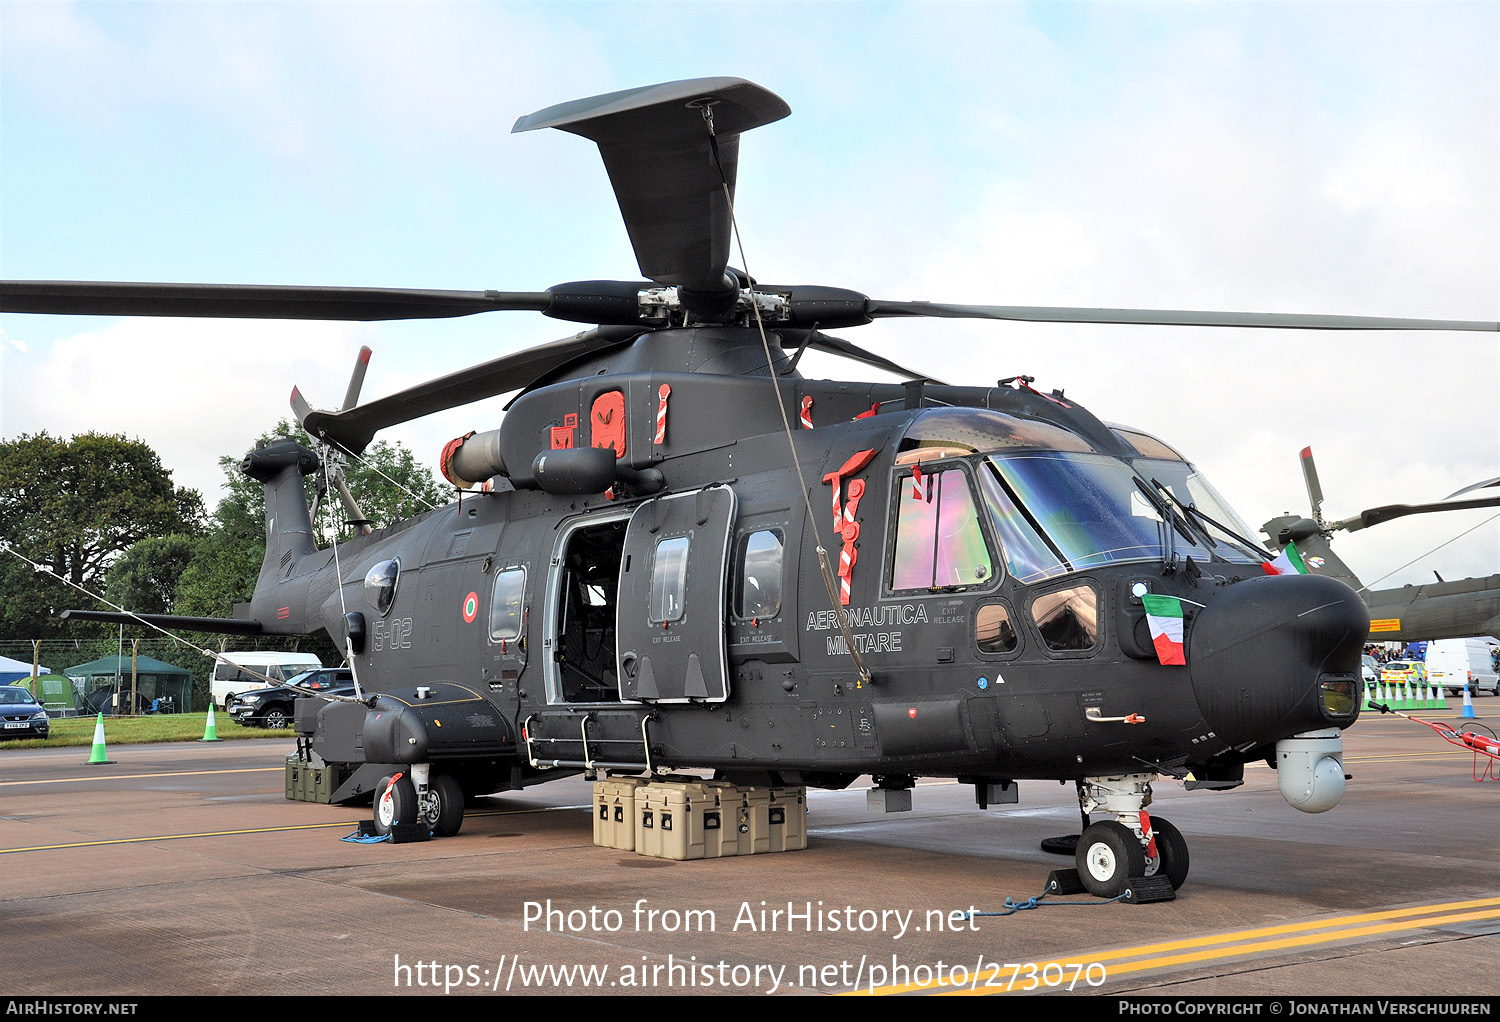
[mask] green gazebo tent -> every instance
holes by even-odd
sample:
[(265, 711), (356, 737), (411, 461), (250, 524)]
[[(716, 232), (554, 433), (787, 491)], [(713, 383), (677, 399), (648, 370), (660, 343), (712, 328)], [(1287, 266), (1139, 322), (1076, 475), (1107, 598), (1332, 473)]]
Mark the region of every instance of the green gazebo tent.
[[(170, 712), (187, 712), (191, 707), (192, 676), (190, 671), (143, 655), (135, 657), (135, 688), (138, 713), (153, 708)], [(130, 705), (132, 670), (132, 657), (124, 655), (115, 655), (67, 668), (62, 673), (83, 683), (83, 691), (93, 709), (107, 712), (128, 712)]]

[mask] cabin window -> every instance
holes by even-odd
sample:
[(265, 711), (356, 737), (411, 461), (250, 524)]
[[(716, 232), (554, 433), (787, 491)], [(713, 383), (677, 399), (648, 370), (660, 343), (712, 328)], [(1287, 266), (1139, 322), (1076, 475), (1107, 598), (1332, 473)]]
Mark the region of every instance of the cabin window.
[(679, 536), (661, 540), (656, 544), (650, 591), (650, 608), (649, 619), (652, 623), (663, 624), (681, 620), (685, 614), (684, 601), (688, 561), (689, 537)]
[(742, 569), (737, 580), (734, 607), (736, 615), (743, 619), (767, 619), (777, 617), (781, 606), (784, 541), (781, 529), (770, 529), (749, 533), (741, 537), (736, 557)]
[(498, 571), (493, 584), (490, 617), (490, 637), (492, 641), (514, 641), (521, 636), (523, 624), (526, 572), (523, 566)]
[(988, 582), (993, 576), (993, 563), (976, 512), (976, 505), (963, 471), (956, 467), (942, 472), (904, 474), (897, 479), (896, 537), (890, 587), (895, 590), (972, 586)]
[(1038, 631), (1048, 649), (1056, 652), (1092, 650), (1099, 642), (1098, 594), (1092, 586), (1081, 585), (1040, 595), (1032, 601), (1031, 612)]
[(364, 593), (370, 606), (383, 616), (388, 613), (393, 604), (400, 570), (399, 559), (391, 559), (380, 562), (370, 569), (364, 580)]
[(1018, 648), (1019, 639), (1011, 618), (1009, 609), (1002, 604), (989, 604), (980, 607), (976, 614), (976, 642), (981, 653), (1000, 654), (1013, 652)]

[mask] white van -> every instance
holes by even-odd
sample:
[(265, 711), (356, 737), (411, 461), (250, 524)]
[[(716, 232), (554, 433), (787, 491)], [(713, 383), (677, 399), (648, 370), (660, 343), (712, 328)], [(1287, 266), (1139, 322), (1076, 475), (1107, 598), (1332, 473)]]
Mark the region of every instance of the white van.
[(256, 675), (263, 675), (278, 683), (306, 671), (319, 669), (324, 666), (318, 656), (307, 653), (261, 651), (223, 652), (215, 665), (211, 683), (211, 694), (214, 705), (227, 710), (229, 696), (248, 690), (267, 687), (267, 682)]
[(1437, 640), (1429, 643), (1425, 652), (1429, 682), (1435, 686), (1440, 685), (1451, 694), (1458, 694), (1467, 682), (1472, 696), (1488, 690), (1500, 696), (1500, 674), (1495, 671), (1492, 651), (1500, 647), (1500, 642), (1490, 636)]

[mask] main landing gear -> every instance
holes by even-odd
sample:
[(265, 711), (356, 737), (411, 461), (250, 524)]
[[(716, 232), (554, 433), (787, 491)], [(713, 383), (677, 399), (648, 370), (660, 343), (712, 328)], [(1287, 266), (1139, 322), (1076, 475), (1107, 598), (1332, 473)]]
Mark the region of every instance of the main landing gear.
[(402, 835), (404, 828), (420, 822), (434, 837), (455, 836), (461, 828), (464, 808), (464, 794), (461, 784), (450, 774), (433, 772), (427, 763), (412, 766), (410, 771), (382, 778), (375, 790), (373, 813), (374, 830), (378, 834)]
[(1131, 880), (1164, 876), (1175, 892), (1185, 880), (1190, 866), (1187, 845), (1179, 831), (1164, 819), (1152, 819), (1144, 808), (1151, 803), (1151, 783), (1155, 774), (1135, 774), (1122, 776), (1086, 778), (1078, 784), (1080, 806), (1086, 818), (1098, 813), (1115, 817), (1089, 824), (1078, 839), (1075, 861), (1079, 879), (1089, 893), (1105, 898), (1117, 898), (1129, 888)]

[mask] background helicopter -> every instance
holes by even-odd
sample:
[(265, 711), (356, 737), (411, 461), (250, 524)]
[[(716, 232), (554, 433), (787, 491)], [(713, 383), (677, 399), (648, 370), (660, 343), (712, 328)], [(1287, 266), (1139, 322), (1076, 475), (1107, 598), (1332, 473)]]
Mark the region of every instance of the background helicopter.
[[(1147, 818), (1151, 780), (1161, 773), (1231, 787), (1246, 760), (1275, 757), (1287, 801), (1309, 813), (1330, 808), (1343, 792), (1338, 733), (1358, 717), (1357, 658), (1368, 618), (1348, 587), (1317, 577), (1269, 579), (1245, 528), (1189, 463), (1152, 436), (1101, 422), (1058, 390), (1045, 395), (1020, 376), (990, 387), (938, 385), (824, 331), (893, 316), (1319, 329), (1496, 330), (1496, 323), (1258, 314), (965, 306), (877, 300), (837, 287), (757, 284), (727, 265), (739, 135), (790, 112), (781, 99), (741, 79), (700, 79), (591, 97), (522, 117), (515, 131), (557, 126), (598, 142), (646, 281), (580, 281), (531, 292), (451, 292), (350, 288), (6, 282), (0, 300), (14, 313), (404, 320), (522, 309), (599, 327), (332, 414), (298, 407), (308, 431), (356, 457), (381, 427), (524, 386), (501, 429), (458, 439), (444, 451), (444, 473), (460, 487), (495, 477), (498, 492), (347, 543), (346, 555), (314, 548), (301, 479), (327, 460), (293, 444), (274, 444), (246, 456), (245, 471), (267, 485), (268, 555), (249, 611), (225, 629), (343, 636), (378, 699), (324, 709), (314, 746), (328, 761), (363, 765), (340, 796), (371, 791), (369, 772), (409, 766), (416, 787), (396, 790), (394, 817), (428, 816), (440, 832), (456, 830), (463, 794), (545, 780), (549, 770), (707, 766), (743, 783), (841, 786), (868, 771), (885, 794), (902, 792), (919, 772), (972, 780), (981, 804), (1013, 797), (1015, 777), (1076, 779), (1083, 808), (1116, 816), (1088, 827), (1078, 845), (1078, 870), (1093, 893), (1115, 896), (1130, 878), (1160, 871), (1176, 888), (1187, 876), (1187, 845), (1168, 823)], [(1158, 665), (1142, 597), (1180, 595), (1190, 604), (1187, 673)], [(912, 376), (905, 386), (808, 382), (795, 364), (812, 347)], [(821, 555), (830, 494), (837, 576)], [(799, 411), (800, 432), (763, 397)], [(819, 581), (828, 584), (829, 611), (814, 606)]]
[(1500, 480), (1491, 480), (1463, 488), (1439, 502), (1414, 505), (1383, 505), (1347, 518), (1330, 521), (1322, 513), (1323, 493), (1310, 447), (1301, 451), (1301, 462), (1312, 514), (1307, 518), (1286, 514), (1265, 523), (1261, 529), (1277, 553), (1294, 541), (1311, 573), (1337, 578), (1356, 589), (1371, 612), (1371, 641), (1409, 641), (1491, 635), (1500, 630), (1500, 574), (1483, 577), (1447, 580), (1438, 575), (1435, 582), (1387, 588), (1364, 584), (1330, 547), (1334, 532), (1356, 531), (1409, 516), (1500, 506), (1500, 497), (1481, 495), (1480, 491), (1494, 487)]

